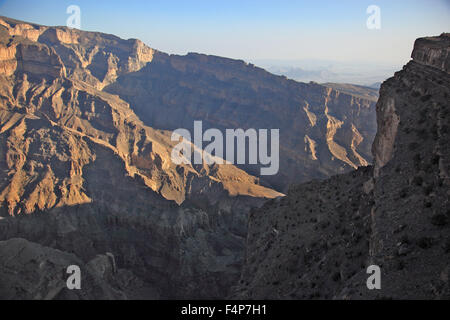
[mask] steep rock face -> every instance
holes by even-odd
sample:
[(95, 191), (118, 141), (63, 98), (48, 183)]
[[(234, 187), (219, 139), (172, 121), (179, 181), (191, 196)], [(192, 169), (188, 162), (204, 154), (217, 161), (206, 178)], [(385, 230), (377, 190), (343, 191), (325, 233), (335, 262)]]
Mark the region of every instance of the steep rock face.
[[(374, 143), (374, 152), (383, 155), (383, 161), (375, 165), (380, 168), (375, 181), (374, 196), (375, 204), (372, 210), (373, 237), (371, 244), (370, 261), (382, 267), (385, 276), (383, 294), (388, 297), (425, 298), (450, 298), (449, 273), (449, 243), (450, 195), (448, 171), (450, 164), (449, 143), (450, 107), (449, 103), (450, 89), (450, 78), (447, 59), (450, 43), (449, 34), (444, 34), (439, 37), (421, 39), (417, 40), (413, 54), (413, 60), (392, 78), (383, 84), (382, 95), (392, 97), (393, 101), (381, 100), (377, 107), (377, 113), (382, 117), (389, 113), (387, 103), (396, 104), (395, 115), (398, 119), (398, 129), (395, 135), (383, 143), (383, 137), (377, 138), (384, 145), (391, 145), (387, 156)], [(382, 132), (388, 123), (379, 122), (379, 128)]]
[(33, 74), (37, 76), (46, 75), (52, 77), (63, 77), (67, 74), (65, 68), (59, 56), (50, 48), (37, 44), (20, 44), (17, 48), (17, 52), (16, 57), (19, 62), (17, 71), (30, 74)]
[(37, 41), (39, 37), (48, 27), (36, 25), (37, 24), (30, 24), (15, 20), (10, 18), (0, 17), (0, 24), (6, 28), (8, 32), (11, 36), (19, 36), (32, 41)]
[(154, 50), (148, 47), (139, 40), (134, 39), (124, 40), (112, 35), (107, 35), (96, 33), (87, 33), (75, 29), (61, 28), (50, 28), (39, 37), (38, 41), (52, 47), (59, 55), (68, 69), (69, 75), (73, 78), (85, 81), (96, 88), (100, 90), (117, 79), (118, 76), (128, 73), (138, 71), (153, 59)]
[(395, 98), (388, 94), (382, 94), (380, 100), (377, 116), (379, 125), (379, 129), (375, 138), (373, 146), (373, 151), (375, 163), (374, 176), (378, 178), (380, 168), (386, 165), (391, 159), (393, 155), (395, 141), (400, 120), (396, 111), (396, 102)]
[(8, 47), (4, 47), (2, 46), (0, 50), (0, 74), (8, 76), (11, 76), (15, 71), (17, 67), (17, 60), (15, 59), (16, 53), (16, 47), (14, 46)]
[(415, 44), (413, 54), (412, 52), (412, 57), (415, 62), (436, 68), (440, 70), (448, 73), (450, 70), (450, 48), (449, 50), (450, 42), (450, 33), (443, 33), (439, 38), (435, 37), (418, 39)]
[[(367, 169), (324, 181), (305, 184), (295, 188), (282, 200), (268, 202), (263, 208), (253, 211), (250, 218), (246, 259), (240, 283), (235, 289), (233, 297), (286, 299), (295, 298), (384, 299), (450, 299), (450, 231), (449, 173), (450, 165), (449, 135), (450, 117), (450, 77), (446, 64), (449, 47), (449, 34), (417, 40), (413, 54), (413, 60), (382, 85), (377, 106), (378, 132), (373, 145), (375, 164), (373, 172)], [(371, 265), (378, 265), (381, 269), (381, 290), (368, 291), (366, 268)]]
[[(158, 52), (154, 55), (152, 62), (138, 72), (119, 77), (117, 81), (104, 89), (126, 100), (144, 122), (152, 127), (172, 129), (183, 128), (192, 130), (194, 120), (202, 120), (204, 129), (217, 128), (221, 130), (238, 128), (273, 129), (280, 129), (280, 171), (278, 175), (266, 177), (262, 176), (262, 180), (281, 191), (285, 191), (291, 183), (307, 181), (313, 178), (323, 178), (368, 164), (372, 161), (370, 149), (376, 132), (375, 105), (376, 100), (353, 96), (334, 89), (315, 84), (304, 84), (273, 75), (253, 65), (240, 61), (192, 53), (185, 56), (169, 55)], [(240, 167), (254, 174), (259, 174), (259, 166), (247, 166)], [(315, 143), (315, 155), (311, 154), (310, 141)]]
[[(31, 47), (26, 47), (28, 54), (17, 58), (25, 62), (30, 60), (40, 62), (43, 67), (54, 64), (49, 61), (40, 61), (38, 56), (43, 56), (35, 49), (42, 48), (56, 52), (57, 57), (62, 60), (63, 64), (71, 78), (83, 81), (100, 90), (105, 86), (115, 81), (118, 76), (139, 70), (149, 62), (151, 62), (155, 51), (136, 39), (123, 40), (115, 36), (92, 32), (85, 32), (74, 29), (59, 27), (48, 27), (29, 24), (3, 17), (0, 17), (0, 24), (4, 27), (1, 32), (13, 37), (18, 36), (22, 39), (30, 40)], [(8, 48), (15, 42), (13, 38), (8, 44)], [(42, 46), (38, 44), (44, 44), (49, 47)]]

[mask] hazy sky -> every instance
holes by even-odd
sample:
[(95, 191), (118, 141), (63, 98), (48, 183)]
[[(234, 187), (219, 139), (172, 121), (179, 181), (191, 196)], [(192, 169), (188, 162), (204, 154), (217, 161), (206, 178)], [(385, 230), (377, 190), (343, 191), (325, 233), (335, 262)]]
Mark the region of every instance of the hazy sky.
[[(65, 25), (68, 17), (66, 10), (69, 5), (78, 5), (81, 9), (81, 28), (85, 30), (112, 33), (124, 38), (139, 38), (152, 47), (170, 53), (184, 54), (188, 52), (198, 52), (248, 60), (263, 59), (293, 60), (302, 59), (324, 59), (342, 61), (365, 61), (398, 64), (408, 62), (414, 41), (418, 37), (450, 32), (450, 0), (321, 0), (311, 1), (279, 0), (275, 1), (261, 0), (250, 1), (242, 0), (199, 0), (181, 1), (129, 0), (125, 1), (107, 0), (0, 0), (0, 15), (47, 25)], [(368, 16), (366, 12), (368, 5), (378, 5), (381, 10), (381, 30), (370, 30), (365, 26)]]

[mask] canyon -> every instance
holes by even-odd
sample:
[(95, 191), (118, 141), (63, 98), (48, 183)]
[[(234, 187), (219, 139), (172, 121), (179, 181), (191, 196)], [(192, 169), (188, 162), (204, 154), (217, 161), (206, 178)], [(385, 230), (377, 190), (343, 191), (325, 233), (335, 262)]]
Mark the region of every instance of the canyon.
[[(128, 103), (115, 95), (102, 90), (120, 75), (138, 70), (152, 60), (154, 51), (137, 40), (123, 40), (113, 36), (61, 28), (44, 27), (1, 18), (0, 133), (0, 238), (8, 243), (3, 245), (0, 282), (6, 284), (16, 279), (17, 270), (24, 272), (37, 268), (31, 279), (16, 286), (1, 285), (0, 296), (6, 298), (27, 299), (51, 296), (56, 299), (147, 298), (224, 297), (229, 289), (229, 284), (239, 277), (246, 232), (246, 214), (251, 207), (259, 206), (266, 200), (283, 194), (259, 184), (259, 179), (231, 165), (207, 165), (174, 164), (169, 157), (176, 142), (171, 141), (171, 131), (151, 128), (140, 120)], [(82, 292), (69, 291), (64, 286), (64, 272), (51, 273), (62, 261), (77, 261), (83, 273), (89, 275), (93, 288)], [(60, 263), (49, 269), (40, 266), (55, 265), (54, 259)], [(35, 250), (44, 252), (36, 257)], [(116, 267), (112, 268), (111, 254)], [(104, 283), (115, 283), (106, 288)]]
[[(407, 269), (418, 277), (417, 285), (432, 280), (427, 292), (408, 287), (411, 296), (444, 297), (448, 286), (448, 263), (437, 258), (447, 254), (448, 236), (448, 87), (448, 35), (417, 40), (411, 63), (382, 85), (380, 98), (360, 88), (331, 84), (301, 83), (273, 74), (243, 61), (192, 53), (182, 56), (165, 54), (135, 39), (124, 40), (112, 35), (59, 27), (49, 27), (0, 17), (0, 299), (219, 299), (227, 297), (264, 298), (356, 298), (367, 294), (358, 288), (361, 267), (371, 260), (383, 265), (383, 272), (392, 270), (392, 286), (385, 292), (388, 297), (400, 297), (395, 278), (405, 279)], [(195, 120), (202, 120), (205, 129), (280, 129), (279, 173), (271, 176), (259, 175), (261, 164), (173, 163), (171, 153), (177, 142), (171, 139), (173, 131), (182, 128), (192, 132)], [(66, 290), (64, 270), (70, 265), (81, 266), (83, 290)], [(417, 267), (417, 261), (433, 262), (426, 271)], [(332, 280), (322, 271), (332, 266)], [(389, 258), (401, 249), (401, 258)]]

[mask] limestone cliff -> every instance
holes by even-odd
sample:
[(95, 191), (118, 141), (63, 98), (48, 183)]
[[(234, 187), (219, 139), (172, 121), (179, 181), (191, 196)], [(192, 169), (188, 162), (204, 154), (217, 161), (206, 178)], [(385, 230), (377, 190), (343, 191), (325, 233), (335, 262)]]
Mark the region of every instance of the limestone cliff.
[[(126, 274), (121, 275), (122, 283), (118, 281), (111, 287), (113, 277), (119, 278), (118, 272), (114, 267), (114, 258), (111, 254), (96, 257), (86, 264), (74, 255), (64, 252), (29, 242), (23, 239), (11, 239), (7, 241), (0, 241), (0, 255), (2, 259), (0, 263), (0, 297), (10, 300), (14, 299), (39, 300), (66, 299), (81, 299), (85, 300), (92, 299), (122, 299), (126, 297), (120, 290), (121, 284), (129, 280)], [(81, 290), (68, 290), (65, 277), (66, 269), (73, 264), (82, 267), (81, 271), (87, 281), (83, 281), (82, 286), (87, 286)]]
[[(262, 181), (282, 192), (287, 190), (290, 184), (308, 181), (314, 178), (324, 178), (366, 165), (372, 161), (370, 148), (376, 133), (375, 107), (376, 99), (352, 95), (343, 91), (312, 83), (308, 84), (298, 82), (274, 75), (253, 65), (241, 61), (193, 53), (184, 56), (172, 55), (156, 52), (151, 63), (139, 71), (121, 76), (104, 90), (118, 95), (129, 103), (143, 122), (153, 127), (170, 129), (185, 128), (192, 130), (194, 120), (202, 120), (204, 128), (218, 128), (222, 130), (229, 128), (280, 129), (280, 171), (276, 176), (260, 177)], [(239, 167), (249, 172), (259, 175), (259, 166), (244, 165)], [(310, 141), (307, 136), (315, 142), (315, 154), (311, 154)]]

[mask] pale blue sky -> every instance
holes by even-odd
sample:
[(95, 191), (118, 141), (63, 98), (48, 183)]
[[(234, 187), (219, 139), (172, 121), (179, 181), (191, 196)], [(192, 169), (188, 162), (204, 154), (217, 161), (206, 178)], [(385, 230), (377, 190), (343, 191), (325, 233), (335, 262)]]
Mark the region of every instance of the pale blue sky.
[[(139, 38), (152, 47), (170, 53), (184, 54), (188, 52), (198, 52), (248, 60), (263, 59), (291, 60), (304, 59), (324, 59), (342, 61), (354, 61), (377, 62), (397, 64), (406, 62), (409, 58), (414, 40), (420, 36), (437, 35), (445, 31), (450, 33), (450, 0), (318, 0), (314, 1), (276, 0), (239, 0), (193, 0), (189, 1), (131, 0), (126, 1), (104, 0), (0, 0), (0, 15), (47, 25), (65, 25), (67, 19), (66, 8), (73, 4), (80, 6), (82, 14), (82, 29), (112, 33), (124, 38)], [(367, 7), (374, 4), (381, 8), (381, 30), (370, 30), (366, 29)]]

